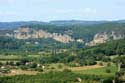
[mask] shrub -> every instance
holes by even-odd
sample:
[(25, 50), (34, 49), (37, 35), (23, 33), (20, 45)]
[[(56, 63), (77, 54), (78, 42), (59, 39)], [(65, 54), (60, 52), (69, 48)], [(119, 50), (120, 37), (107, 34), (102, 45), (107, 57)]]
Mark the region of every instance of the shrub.
[(30, 68), (36, 68), (37, 66), (37, 64), (36, 63), (32, 63), (30, 66)]
[(111, 70), (110, 69), (106, 69), (106, 73), (111, 73)]
[(58, 65), (59, 70), (60, 69), (64, 67), (60, 64), (61, 65)]
[(1, 63), (0, 61), (0, 67), (3, 65), (2, 61)]
[(107, 63), (107, 67), (110, 67), (111, 65), (111, 63)]
[(43, 72), (44, 70), (40, 68), (36, 68), (35, 70), (39, 72)]
[(21, 66), (19, 67), (23, 70), (27, 70), (29, 68), (25, 66)]
[(67, 72), (71, 72), (71, 70), (69, 69), (65, 69), (62, 71)]
[(51, 69), (55, 69), (55, 67), (51, 67)]
[(102, 66), (103, 66), (103, 62), (100, 62), (99, 65)]

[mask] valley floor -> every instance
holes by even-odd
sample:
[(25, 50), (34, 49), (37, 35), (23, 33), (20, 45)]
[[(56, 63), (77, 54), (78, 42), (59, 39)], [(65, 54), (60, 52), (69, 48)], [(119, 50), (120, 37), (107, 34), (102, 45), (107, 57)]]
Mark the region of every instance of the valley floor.
[(71, 69), (73, 71), (79, 71), (84, 70), (88, 70), (100, 68), (103, 68), (105, 66), (95, 65), (91, 65), (93, 66), (89, 66), (77, 67), (72, 67), (68, 69)]

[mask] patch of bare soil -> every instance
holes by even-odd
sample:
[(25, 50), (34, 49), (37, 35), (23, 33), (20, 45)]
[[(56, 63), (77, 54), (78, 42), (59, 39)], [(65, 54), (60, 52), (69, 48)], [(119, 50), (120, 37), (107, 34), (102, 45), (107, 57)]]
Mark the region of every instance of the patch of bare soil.
[(94, 66), (89, 66), (77, 67), (70, 67), (69, 69), (73, 71), (74, 71), (87, 70), (92, 69), (101, 68), (105, 66), (96, 65), (92, 65)]
[(35, 75), (39, 72), (35, 71), (29, 71), (18, 69), (15, 69), (11, 70), (11, 72), (7, 74), (4, 75), (8, 76), (21, 75)]

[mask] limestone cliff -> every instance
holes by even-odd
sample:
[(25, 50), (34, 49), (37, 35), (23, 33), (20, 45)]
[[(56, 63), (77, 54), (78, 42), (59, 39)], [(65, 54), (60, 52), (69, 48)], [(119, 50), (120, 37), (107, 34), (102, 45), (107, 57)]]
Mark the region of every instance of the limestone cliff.
[(41, 29), (37, 30), (25, 27), (21, 28), (19, 28), (13, 31), (14, 32), (10, 34), (8, 33), (7, 32), (6, 36), (13, 37), (17, 39), (23, 39), (36, 38), (51, 38), (55, 40), (60, 42), (67, 43), (74, 41), (74, 39), (70, 37), (70, 36), (66, 34), (54, 33), (50, 33), (46, 31)]
[(92, 38), (94, 39), (85, 45), (91, 46), (94, 46), (98, 44), (104, 43), (110, 40), (114, 40), (123, 39), (125, 38), (125, 34), (118, 32), (113, 31), (111, 32), (104, 32), (95, 34), (94, 38)]

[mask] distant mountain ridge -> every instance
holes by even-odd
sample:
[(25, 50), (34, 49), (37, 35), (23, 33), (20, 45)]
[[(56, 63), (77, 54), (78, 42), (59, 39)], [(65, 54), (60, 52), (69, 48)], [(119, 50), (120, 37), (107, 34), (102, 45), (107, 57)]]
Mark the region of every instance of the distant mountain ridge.
[(45, 22), (35, 21), (21, 21), (17, 22), (0, 22), (0, 30), (13, 29), (19, 28), (20, 26), (34, 24), (45, 24)]
[(48, 23), (60, 25), (65, 25), (63, 24), (68, 25), (72, 25), (77, 24), (88, 25), (95, 24), (106, 23), (108, 21), (88, 21), (76, 20), (59, 20), (55, 21), (51, 21)]
[(24, 25), (38, 24), (49, 24), (52, 25), (50, 24), (59, 25), (76, 25), (77, 24), (86, 25), (99, 24), (111, 22), (124, 23), (125, 23), (125, 20), (111, 21), (104, 21), (106, 20), (102, 21), (91, 21), (77, 20), (55, 20), (53, 21), (48, 22), (36, 21), (24, 21), (10, 22), (0, 22), (0, 30), (3, 29), (1, 30), (10, 29), (14, 29)]

